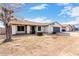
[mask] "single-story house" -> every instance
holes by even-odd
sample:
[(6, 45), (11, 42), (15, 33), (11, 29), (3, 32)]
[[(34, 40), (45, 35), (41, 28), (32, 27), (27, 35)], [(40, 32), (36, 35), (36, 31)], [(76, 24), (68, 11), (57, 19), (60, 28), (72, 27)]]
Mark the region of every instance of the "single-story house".
[(50, 34), (54, 32), (62, 32), (62, 29), (61, 24), (57, 23), (59, 22), (47, 23), (43, 23), (35, 22), (24, 20), (13, 20), (9, 22), (11, 23), (10, 24), (12, 28), (12, 33), (13, 35), (18, 34), (23, 34), (21, 33), (30, 34), (34, 34), (40, 31), (44, 33), (49, 33)]

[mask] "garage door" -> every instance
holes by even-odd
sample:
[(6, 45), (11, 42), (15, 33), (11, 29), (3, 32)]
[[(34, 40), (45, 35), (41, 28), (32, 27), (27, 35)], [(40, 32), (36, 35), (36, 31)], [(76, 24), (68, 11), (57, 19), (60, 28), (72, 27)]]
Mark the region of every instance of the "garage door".
[(53, 32), (60, 32), (60, 27), (53, 27)]

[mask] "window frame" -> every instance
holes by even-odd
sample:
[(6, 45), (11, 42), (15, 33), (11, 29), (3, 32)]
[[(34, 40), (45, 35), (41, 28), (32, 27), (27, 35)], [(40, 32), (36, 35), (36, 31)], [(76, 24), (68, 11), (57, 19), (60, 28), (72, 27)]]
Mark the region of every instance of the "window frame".
[(38, 26), (38, 31), (41, 31), (41, 26)]
[(17, 31), (24, 31), (24, 26), (17, 26)]

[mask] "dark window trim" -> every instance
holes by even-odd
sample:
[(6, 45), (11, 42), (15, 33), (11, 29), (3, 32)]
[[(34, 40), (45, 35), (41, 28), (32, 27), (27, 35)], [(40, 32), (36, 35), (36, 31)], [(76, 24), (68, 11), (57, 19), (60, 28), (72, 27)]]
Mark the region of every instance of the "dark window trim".
[(41, 26), (38, 26), (38, 31), (41, 31)]
[(17, 26), (17, 31), (24, 31), (24, 26)]

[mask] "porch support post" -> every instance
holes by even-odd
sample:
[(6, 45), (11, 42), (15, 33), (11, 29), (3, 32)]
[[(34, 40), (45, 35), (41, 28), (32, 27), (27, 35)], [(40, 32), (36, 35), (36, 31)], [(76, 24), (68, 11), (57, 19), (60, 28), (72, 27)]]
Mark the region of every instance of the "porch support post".
[(27, 34), (30, 34), (30, 29), (31, 31), (29, 24), (27, 27)]
[(27, 35), (27, 25), (25, 25), (25, 32)]

